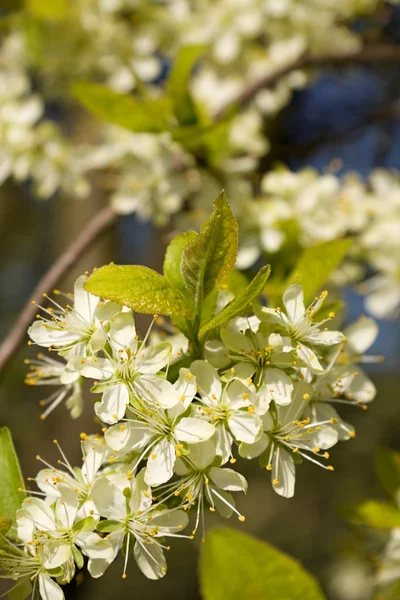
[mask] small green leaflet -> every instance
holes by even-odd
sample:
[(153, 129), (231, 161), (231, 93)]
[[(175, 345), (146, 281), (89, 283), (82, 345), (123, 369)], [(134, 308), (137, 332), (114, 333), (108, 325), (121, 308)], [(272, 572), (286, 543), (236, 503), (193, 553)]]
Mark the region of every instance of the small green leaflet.
[(189, 319), (193, 317), (192, 310), (187, 304), (180, 291), (175, 288), (165, 277), (147, 267), (134, 265), (123, 266), (111, 264), (101, 267), (90, 276), (85, 285), (87, 291), (94, 294), (119, 303), (131, 308), (139, 313), (183, 316)]
[(214, 211), (209, 219), (205, 223), (200, 232), (183, 250), (181, 266), (182, 273), (187, 286), (191, 291), (193, 295), (195, 306), (199, 309), (204, 298), (217, 287), (221, 285), (233, 269), (236, 261), (238, 242), (238, 225), (233, 215), (224, 191), (222, 191), (214, 202)]
[(283, 289), (294, 283), (298, 283), (303, 286), (306, 302), (311, 301), (315, 295), (325, 283), (331, 274), (339, 265), (347, 253), (353, 242), (353, 238), (347, 238), (328, 241), (308, 248), (304, 251), (297, 264), (289, 276), (284, 284)]
[(164, 261), (163, 269), (164, 275), (168, 281), (186, 297), (191, 303), (192, 299), (181, 271), (181, 263), (183, 250), (198, 234), (194, 231), (187, 231), (187, 232), (179, 234), (171, 241), (167, 248)]
[(325, 598), (316, 580), (295, 560), (271, 546), (256, 539), (246, 534), (229, 529), (216, 529), (209, 534), (202, 550), (200, 566), (200, 583), (203, 600), (241, 600), (245, 599), (258, 600), (324, 600)]
[(96, 116), (134, 132), (150, 132), (157, 133), (170, 129), (171, 108), (169, 100), (165, 97), (155, 99), (149, 98), (138, 100), (129, 95), (120, 94), (102, 85), (89, 82), (78, 82), (72, 88), (72, 93), (81, 104)]
[(261, 268), (260, 270), (243, 292), (242, 292), (216, 315), (215, 317), (200, 329), (199, 338), (203, 339), (208, 332), (213, 329), (221, 326), (245, 311), (248, 306), (262, 293), (270, 273), (270, 266), (268, 265)]
[(368, 526), (372, 528), (383, 529), (390, 529), (400, 527), (400, 510), (394, 505), (387, 502), (371, 500), (367, 500), (357, 505), (346, 507), (342, 510), (344, 516), (354, 523)]
[(390, 496), (394, 497), (400, 488), (400, 453), (386, 448), (382, 448), (377, 450), (375, 457), (375, 469), (379, 482), (382, 487)]
[[(8, 518), (15, 522), (16, 512), (20, 507), (26, 496), (24, 492), (18, 490), (24, 487), (24, 482), (18, 460), (13, 443), (11, 434), (7, 426), (0, 428), (0, 488), (1, 492), (0, 497), (0, 516), (5, 524), (4, 518)], [(15, 535), (11, 529), (8, 534), (11, 537), (15, 538)]]

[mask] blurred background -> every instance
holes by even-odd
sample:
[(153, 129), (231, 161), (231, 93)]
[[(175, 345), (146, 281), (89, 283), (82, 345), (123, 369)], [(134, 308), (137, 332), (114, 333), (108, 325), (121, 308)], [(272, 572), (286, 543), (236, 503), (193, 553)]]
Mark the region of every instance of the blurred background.
[[(334, 473), (317, 469), (308, 463), (298, 469), (295, 498), (287, 501), (274, 493), (266, 473), (260, 470), (256, 461), (243, 464), (243, 471), (249, 483), (249, 494), (236, 499), (241, 512), (246, 515), (246, 523), (229, 523), (275, 545), (299, 560), (320, 579), (330, 600), (368, 600), (371, 594), (373, 566), (383, 541), (374, 534), (350, 527), (340, 515), (342, 505), (382, 495), (375, 478), (373, 465), (376, 449), (382, 446), (400, 450), (400, 334), (397, 322), (381, 321), (379, 337), (369, 352), (386, 356), (383, 364), (367, 365), (367, 370), (378, 390), (377, 398), (365, 412), (350, 406), (342, 415), (356, 426), (357, 437), (348, 443), (337, 445), (332, 453)], [(270, 136), (271, 151), (265, 160), (265, 170), (281, 160), (296, 171), (305, 166), (314, 166), (322, 173), (334, 167), (341, 175), (352, 170), (365, 177), (376, 167), (400, 169), (400, 64), (335, 69), (326, 68), (305, 88), (296, 92), (290, 105), (281, 111)], [(107, 204), (107, 194), (96, 188), (84, 202), (59, 192), (49, 199), (39, 201), (32, 196), (29, 187), (8, 181), (0, 188), (0, 337), (5, 336), (39, 279), (94, 214)], [(79, 432), (97, 432), (89, 394), (82, 418), (72, 421), (63, 405), (41, 422), (39, 404), (43, 389), (24, 386), (25, 358), (34, 356), (35, 350), (25, 346), (14, 356), (0, 378), (0, 422), (12, 430), (25, 478), (35, 474), (39, 466), (34, 457), (38, 452), (50, 462), (57, 460), (52, 440), (56, 436), (71, 463), (80, 461)], [(182, 600), (199, 598), (197, 574), (199, 543), (175, 543), (168, 556), (168, 576), (159, 582), (147, 581), (131, 560), (126, 581), (120, 578), (121, 565), (117, 560), (101, 581), (89, 580), (72, 583), (65, 592), (68, 598), (106, 600), (112, 597), (158, 599), (171, 597)], [(84, 271), (109, 262), (143, 264), (160, 271), (171, 228), (158, 228), (131, 215), (118, 217), (118, 222), (99, 239), (57, 287), (70, 292), (75, 278)], [(400, 43), (400, 8), (393, 8), (384, 35), (394, 43)], [(363, 312), (362, 301), (353, 289), (346, 290), (348, 304), (346, 320), (352, 321)], [(222, 523), (214, 513), (209, 520), (209, 527)], [(56, 118), (63, 121), (61, 108)]]

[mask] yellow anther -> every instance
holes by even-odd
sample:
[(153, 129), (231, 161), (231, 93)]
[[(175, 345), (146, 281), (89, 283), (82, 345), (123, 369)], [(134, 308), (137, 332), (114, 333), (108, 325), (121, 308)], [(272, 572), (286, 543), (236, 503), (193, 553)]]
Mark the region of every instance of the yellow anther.
[(313, 447), (312, 450), (315, 454), (316, 453), (320, 452), (320, 448), (318, 447)]
[(327, 459), (331, 456), (330, 455), (329, 452), (325, 452), (324, 454), (324, 458)]
[(231, 465), (232, 464), (235, 464), (236, 463), (236, 459), (232, 457), (230, 460)]
[(154, 452), (151, 456), (151, 457), (154, 461), (157, 457), (157, 454), (154, 454)]
[(122, 424), (120, 426), (120, 431), (124, 431), (126, 430), (126, 426)]
[(209, 509), (210, 512), (215, 512), (216, 509), (214, 507), (210, 506)]
[(247, 393), (243, 393), (242, 396), (243, 399), (247, 399), (249, 398), (249, 394)]
[(233, 366), (230, 370), (231, 374), (234, 374), (235, 373), (235, 369)]
[(356, 437), (356, 433), (355, 431), (351, 431), (350, 430), (349, 435), (351, 438), (355, 438)]
[(126, 579), (127, 575), (125, 573), (123, 574), (122, 575), (122, 579)]
[(326, 470), (333, 471), (334, 471), (334, 467), (330, 465), (326, 467), (328, 469)]
[(192, 378), (192, 374), (191, 373), (187, 373), (185, 377), (186, 377), (186, 379), (190, 380)]
[(271, 471), (272, 469), (272, 464), (269, 464), (266, 466), (266, 470)]
[(297, 453), (299, 451), (299, 447), (298, 449), (297, 447), (293, 449), (293, 453)]
[(279, 485), (279, 481), (276, 477), (272, 482), (274, 486), (275, 484), (275, 486), (278, 485)]
[(250, 414), (253, 414), (255, 409), (254, 408), (253, 406), (248, 406), (248, 408), (247, 409)]
[(310, 399), (310, 395), (307, 393), (306, 392), (303, 396), (304, 401), (305, 400), (309, 400)]
[(330, 420), (331, 424), (335, 424), (337, 423), (337, 419), (335, 418), (331, 418)]
[(244, 522), (245, 520), (245, 516), (243, 515), (239, 515), (238, 518), (239, 521)]

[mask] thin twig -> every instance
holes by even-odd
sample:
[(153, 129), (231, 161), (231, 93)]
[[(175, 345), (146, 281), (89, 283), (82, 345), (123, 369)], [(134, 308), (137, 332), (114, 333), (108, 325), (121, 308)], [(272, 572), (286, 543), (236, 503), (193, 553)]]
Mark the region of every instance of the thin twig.
[(260, 91), (265, 88), (273, 86), (281, 79), (295, 70), (332, 65), (341, 65), (354, 63), (358, 64), (382, 62), (400, 62), (400, 45), (390, 44), (371, 44), (357, 50), (333, 52), (317, 55), (305, 54), (292, 62), (269, 73), (250, 84), (232, 100), (220, 109), (215, 117), (216, 121), (222, 120), (229, 112), (234, 107), (245, 107), (256, 95)]
[(0, 374), (8, 362), (21, 345), (24, 339), (28, 327), (33, 320), (37, 311), (37, 307), (32, 304), (32, 300), (38, 301), (42, 297), (43, 293), (47, 293), (51, 291), (57, 283), (68, 271), (97, 238), (101, 234), (116, 220), (116, 214), (110, 207), (106, 207), (99, 212), (96, 216), (91, 219), (58, 259), (42, 277), (34, 290), (29, 300), (23, 308), (9, 333), (0, 346)]

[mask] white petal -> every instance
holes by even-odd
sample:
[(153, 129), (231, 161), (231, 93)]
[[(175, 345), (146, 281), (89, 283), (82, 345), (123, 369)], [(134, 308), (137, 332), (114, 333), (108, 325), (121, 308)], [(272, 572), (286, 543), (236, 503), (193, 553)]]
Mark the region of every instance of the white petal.
[(123, 520), (126, 516), (126, 499), (121, 490), (109, 481), (106, 476), (99, 477), (94, 483), (91, 494), (92, 501), (93, 501), (99, 514), (108, 519)]
[(55, 521), (55, 517), (53, 512), (51, 508), (42, 500), (34, 497), (24, 500), (21, 508), (29, 513), (34, 523), (38, 529), (46, 531), (51, 531), (56, 529)]
[(206, 441), (196, 444), (191, 447), (189, 456), (190, 460), (198, 470), (203, 470), (212, 463), (216, 455), (216, 450), (214, 441), (211, 439)]
[(28, 332), (29, 337), (37, 344), (40, 346), (47, 347), (53, 346), (62, 347), (78, 341), (81, 337), (79, 334), (68, 331), (61, 330), (55, 327), (54, 329), (42, 320), (37, 320), (29, 327)]
[(362, 315), (358, 320), (346, 328), (344, 332), (347, 339), (348, 346), (353, 353), (360, 354), (364, 354), (367, 349), (373, 344), (378, 334), (378, 327), (376, 322), (372, 319)]
[(255, 314), (262, 322), (273, 323), (282, 326), (286, 328), (289, 323), (287, 316), (280, 310), (275, 309), (266, 307), (259, 305), (254, 305), (253, 308)]
[(107, 359), (87, 357), (89, 358), (74, 358), (69, 361), (67, 367), (68, 369), (76, 371), (86, 378), (98, 380), (104, 380), (110, 378), (114, 372), (114, 368), (111, 362)]
[(165, 483), (171, 479), (173, 472), (173, 468), (176, 456), (175, 455), (175, 448), (168, 440), (164, 439), (153, 448), (147, 462), (146, 472), (144, 478), (146, 483), (153, 486)]
[(153, 512), (153, 517), (151, 522), (151, 526), (159, 529), (157, 536), (162, 536), (169, 533), (176, 533), (184, 529), (188, 525), (189, 521), (187, 513), (182, 510), (163, 510), (158, 512), (156, 511)]
[(291, 454), (281, 447), (278, 446), (273, 458), (271, 475), (272, 481), (272, 486), (275, 492), (283, 497), (290, 498), (294, 496), (295, 486), (295, 465), (294, 460)]
[(108, 535), (108, 541), (111, 545), (113, 550), (113, 554), (111, 559), (105, 559), (101, 558), (89, 559), (88, 564), (88, 570), (90, 574), (93, 578), (97, 578), (103, 575), (105, 571), (111, 563), (116, 557), (120, 550), (124, 541), (125, 533), (124, 531), (115, 531)]
[(129, 392), (127, 387), (124, 383), (119, 384), (107, 387), (102, 396), (102, 400), (94, 405), (94, 410), (97, 416), (104, 422), (109, 424), (113, 424), (122, 419), (125, 414), (126, 408), (129, 404)]
[(221, 464), (225, 464), (229, 460), (231, 456), (231, 449), (233, 441), (233, 437), (232, 436), (223, 424), (220, 424), (215, 427), (215, 434), (214, 439), (216, 447), (216, 454), (221, 457)]
[(41, 573), (39, 576), (39, 590), (42, 600), (64, 600), (64, 594), (61, 587), (52, 579), (48, 575)]
[(113, 547), (108, 540), (101, 537), (96, 532), (83, 531), (74, 536), (74, 543), (79, 546), (84, 554), (90, 558), (95, 559), (103, 559), (108, 561), (112, 560), (114, 553)]
[(267, 408), (271, 400), (274, 400), (277, 405), (286, 405), (290, 403), (293, 390), (293, 383), (289, 376), (285, 372), (280, 369), (274, 368), (270, 368), (265, 371), (263, 381), (263, 385), (258, 395), (264, 391)]
[(268, 446), (270, 442), (269, 437), (264, 433), (261, 438), (256, 442), (252, 444), (241, 443), (239, 447), (239, 455), (244, 458), (248, 459), (252, 459), (261, 455), (265, 451)]
[(136, 477), (132, 481), (131, 485), (132, 495), (130, 503), (131, 509), (133, 513), (137, 513), (139, 511), (143, 512), (151, 506), (152, 502), (152, 494), (150, 486), (144, 481), (146, 469), (142, 469)]
[(98, 439), (93, 436), (91, 436), (83, 442), (83, 448), (85, 459), (82, 469), (82, 473), (87, 482), (91, 483), (94, 479), (101, 466), (110, 455), (110, 450), (104, 442), (102, 438)]
[(335, 345), (340, 343), (344, 341), (344, 336), (341, 332), (337, 331), (319, 331), (303, 337), (302, 339), (307, 342), (311, 344), (328, 346)]
[(308, 401), (311, 397), (312, 393), (312, 386), (309, 384), (302, 381), (295, 384), (292, 396), (292, 402), (286, 406), (278, 406), (278, 418), (281, 427), (292, 422), (301, 416)]
[(257, 415), (246, 412), (237, 411), (228, 418), (228, 423), (230, 430), (236, 439), (241, 442), (245, 442), (250, 444), (255, 442), (261, 431), (262, 423), (260, 419)]
[(115, 452), (140, 450), (145, 447), (150, 440), (153, 434), (143, 421), (130, 420), (121, 425), (117, 424), (111, 427), (106, 431), (105, 436), (106, 441), (109, 447)]
[(251, 342), (249, 337), (241, 333), (238, 333), (228, 328), (222, 328), (220, 335), (223, 342), (229, 349), (235, 352), (242, 353), (249, 352), (253, 350), (253, 346)]
[(194, 444), (208, 440), (214, 435), (215, 427), (203, 419), (191, 417), (186, 417), (181, 419), (174, 429), (174, 432), (178, 440)]
[(190, 369), (193, 374), (197, 377), (197, 384), (201, 391), (201, 394), (211, 398), (214, 396), (218, 401), (220, 399), (222, 391), (221, 382), (217, 371), (209, 362), (198, 360), (193, 362)]
[(78, 278), (75, 283), (74, 290), (74, 308), (81, 316), (87, 323), (91, 323), (94, 319), (94, 313), (99, 302), (100, 302), (100, 298), (89, 293), (84, 289), (84, 285), (87, 279), (88, 278), (84, 275)]
[(78, 507), (78, 499), (76, 493), (70, 486), (60, 483), (57, 490), (61, 493), (61, 497), (56, 502), (55, 511), (57, 517), (65, 529), (71, 529), (74, 524)]
[(162, 578), (166, 573), (166, 562), (162, 548), (154, 543), (144, 545), (137, 540), (134, 547), (134, 554), (137, 565), (146, 577), (150, 579), (155, 580)]
[(110, 343), (112, 347), (114, 355), (117, 356), (119, 351), (129, 349), (133, 352), (136, 350), (137, 344), (135, 324), (132, 312), (119, 312), (111, 322), (110, 331)]
[(171, 359), (172, 352), (172, 348), (170, 344), (166, 342), (162, 342), (148, 347), (139, 353), (135, 362), (135, 366), (140, 373), (147, 374), (154, 374), (162, 370), (168, 363)]
[(176, 389), (173, 384), (161, 376), (148, 374), (150, 375), (141, 375), (134, 380), (133, 384), (135, 393), (139, 398), (144, 399), (151, 403), (164, 408), (172, 408), (180, 402), (180, 397)]
[(365, 403), (371, 402), (375, 398), (377, 391), (375, 386), (373, 383), (360, 368), (354, 374), (354, 376), (348, 387), (346, 392), (353, 395), (351, 396), (358, 401)]
[(71, 547), (69, 543), (64, 541), (59, 541), (61, 542), (51, 540), (46, 542), (40, 552), (44, 568), (49, 569), (54, 569), (59, 567), (63, 565), (72, 555), (72, 551)]
[(324, 368), (321, 365), (315, 354), (315, 352), (303, 344), (298, 343), (296, 347), (298, 357), (315, 373), (321, 373), (325, 372)]
[(168, 414), (171, 420), (175, 419), (180, 415), (184, 413), (191, 403), (197, 391), (197, 385), (195, 377), (190, 373), (189, 369), (181, 368), (178, 380), (174, 384), (174, 388), (179, 401), (175, 406), (168, 410)]
[(285, 291), (283, 295), (283, 301), (289, 318), (292, 323), (297, 323), (304, 317), (305, 311), (304, 298), (304, 294), (302, 286), (296, 284), (289, 286)]
[(224, 397), (224, 400), (227, 406), (231, 410), (237, 410), (240, 408), (247, 407), (256, 402), (256, 395), (245, 385), (239, 380), (236, 379), (227, 385)]
[(208, 340), (204, 346), (204, 350), (203, 354), (205, 359), (212, 364), (215, 368), (219, 369), (223, 368), (229, 364), (230, 360), (227, 356), (227, 348), (221, 341), (217, 340)]
[(239, 473), (229, 468), (222, 469), (217, 467), (212, 467), (209, 472), (209, 477), (217, 487), (226, 491), (242, 491), (247, 492), (247, 482), (243, 476)]

